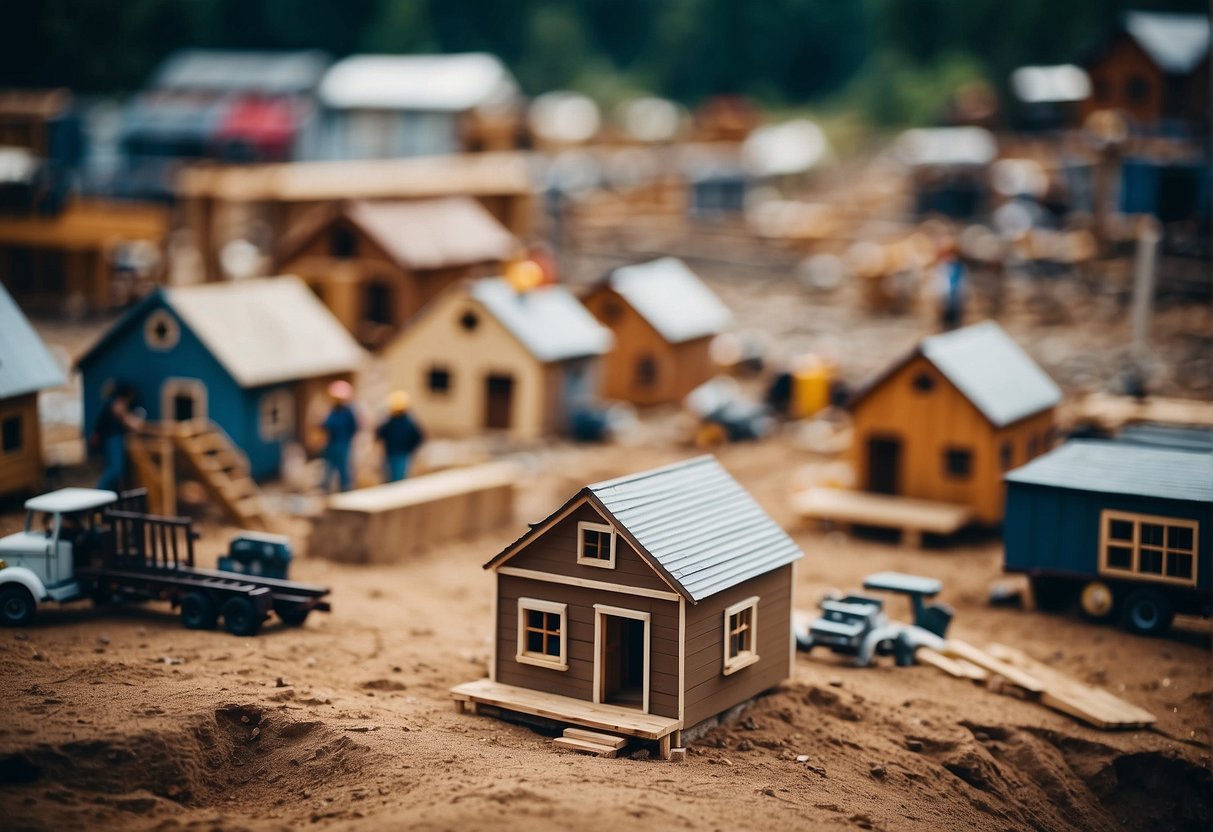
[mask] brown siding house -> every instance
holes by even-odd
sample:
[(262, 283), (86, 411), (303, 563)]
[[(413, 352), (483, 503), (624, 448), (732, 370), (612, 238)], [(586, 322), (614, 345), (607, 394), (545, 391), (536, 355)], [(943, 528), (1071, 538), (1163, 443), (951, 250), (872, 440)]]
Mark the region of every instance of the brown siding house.
[(797, 546), (713, 457), (708, 456), (586, 487), (485, 566), (496, 573), (494, 641), (489, 678), (454, 688), (455, 700), (659, 742), (663, 754), (689, 729), (779, 684), (789, 676), (794, 657), (791, 624), (794, 563), (803, 555)]

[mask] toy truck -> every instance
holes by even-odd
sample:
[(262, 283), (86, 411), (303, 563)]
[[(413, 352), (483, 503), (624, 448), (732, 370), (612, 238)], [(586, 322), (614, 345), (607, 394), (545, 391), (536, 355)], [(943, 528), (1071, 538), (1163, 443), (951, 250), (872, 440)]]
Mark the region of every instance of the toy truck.
[(133, 601), (168, 600), (180, 613), (183, 625), (192, 629), (214, 629), (221, 616), (226, 631), (239, 636), (255, 636), (272, 610), (286, 626), (301, 626), (312, 610), (329, 611), (328, 589), (265, 576), (195, 567), (193, 545), (197, 536), (189, 519), (157, 516), (144, 511), (145, 491), (118, 493), (103, 490), (68, 488), (29, 499), (24, 530), (0, 539), (0, 623), (23, 626), (32, 620), (39, 604), (91, 598), (97, 604)]

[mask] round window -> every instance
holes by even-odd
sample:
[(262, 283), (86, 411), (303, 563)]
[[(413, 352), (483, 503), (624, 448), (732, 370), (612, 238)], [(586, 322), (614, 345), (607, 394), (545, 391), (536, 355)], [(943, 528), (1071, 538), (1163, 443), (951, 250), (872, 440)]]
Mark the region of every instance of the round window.
[(144, 327), (145, 340), (148, 346), (159, 351), (167, 351), (176, 346), (180, 337), (180, 328), (175, 318), (166, 309), (156, 309), (146, 320)]

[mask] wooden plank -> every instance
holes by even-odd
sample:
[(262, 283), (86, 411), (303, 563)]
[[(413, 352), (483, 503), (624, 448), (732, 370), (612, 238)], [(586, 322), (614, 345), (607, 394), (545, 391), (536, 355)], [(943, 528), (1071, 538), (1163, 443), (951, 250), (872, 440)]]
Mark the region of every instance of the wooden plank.
[(982, 668), (1033, 694), (1041, 694), (1044, 690), (1044, 685), (1032, 675), (1016, 668), (963, 641), (950, 639), (945, 642), (943, 653), (947, 656), (954, 658), (958, 657)]
[(830, 488), (811, 488), (794, 495), (791, 500), (792, 509), (802, 518), (833, 521), (940, 534), (952, 534), (962, 527), (972, 518), (972, 510), (967, 506), (886, 495)]
[(979, 682), (983, 682), (990, 676), (987, 671), (963, 659), (950, 658), (930, 648), (920, 647), (915, 654), (916, 659), (920, 663), (934, 667), (954, 677), (968, 679)]
[(552, 740), (552, 746), (563, 749), (592, 754), (600, 757), (613, 758), (617, 757), (617, 748), (577, 739), (564, 737), (557, 737)]
[(1029, 657), (1021, 651), (1001, 644), (992, 644), (986, 649), (989, 654), (1040, 679), (1045, 686), (1041, 699), (1042, 704), (1102, 729), (1137, 728), (1153, 724), (1156, 720), (1153, 714), (1113, 695), (1104, 689), (1088, 685)]
[(567, 738), (576, 739), (618, 749), (623, 748), (627, 743), (626, 738), (604, 733), (574, 727), (563, 730), (563, 736)]

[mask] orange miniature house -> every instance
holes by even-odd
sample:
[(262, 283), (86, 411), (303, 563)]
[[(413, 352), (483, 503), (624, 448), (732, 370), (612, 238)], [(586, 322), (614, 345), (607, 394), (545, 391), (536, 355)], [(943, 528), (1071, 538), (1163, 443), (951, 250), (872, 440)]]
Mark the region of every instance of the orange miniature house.
[(609, 399), (620, 399), (643, 405), (676, 402), (713, 375), (709, 347), (712, 337), (724, 331), (732, 321), (731, 313), (718, 298), (681, 260), (663, 257), (650, 262), (616, 269), (584, 298), (585, 306), (614, 333), (617, 347), (606, 357), (602, 394)]
[(588, 486), (485, 565), (495, 572), (493, 653), (488, 678), (453, 688), (455, 701), (658, 742), (664, 754), (681, 733), (779, 684), (790, 675), (795, 654), (791, 626), (794, 563), (803, 556), (799, 548), (712, 456), (704, 457)]
[(854, 423), (852, 456), (858, 487), (866, 491), (967, 506), (976, 521), (994, 525), (1002, 520), (1004, 497), (1001, 475), (1043, 453), (1051, 442), (1061, 390), (996, 323), (988, 322), (924, 339), (917, 348), (864, 388), (852, 400)]

